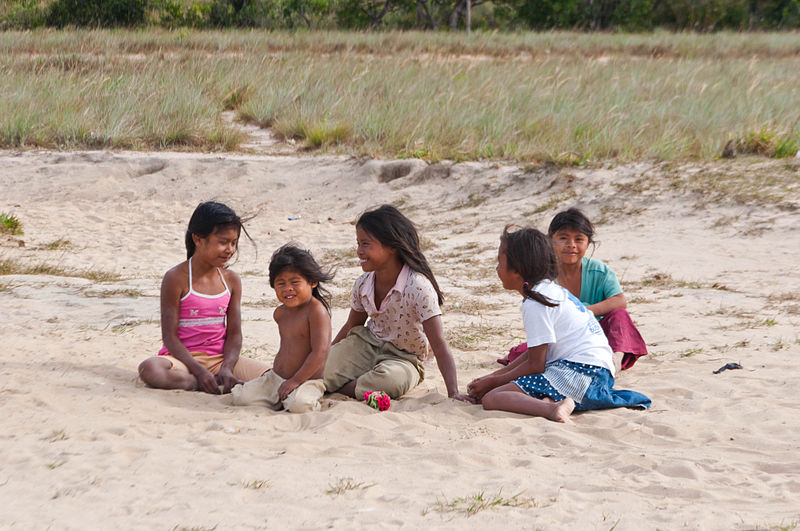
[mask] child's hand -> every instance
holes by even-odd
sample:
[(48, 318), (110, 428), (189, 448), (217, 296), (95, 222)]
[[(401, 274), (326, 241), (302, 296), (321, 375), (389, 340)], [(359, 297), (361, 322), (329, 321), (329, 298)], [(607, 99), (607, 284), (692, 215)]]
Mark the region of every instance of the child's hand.
[(491, 375), (487, 375), (473, 380), (467, 387), (468, 395), (478, 401), (489, 391), (495, 387), (491, 379)]
[(232, 371), (228, 368), (223, 366), (222, 368), (221, 366), (216, 378), (215, 382), (217, 386), (222, 385), (223, 387), (222, 393), (229, 393), (234, 386), (241, 383), (243, 383), (234, 376)]
[(200, 367), (198, 371), (194, 375), (198, 383), (198, 389), (207, 393), (214, 394), (220, 394), (220, 393), (216, 377), (208, 370), (202, 367)]
[(454, 398), (453, 399), (472, 404), (476, 404), (477, 402), (474, 398), (468, 395), (460, 393), (457, 393), (450, 398)]
[(299, 385), (290, 379), (285, 381), (279, 386), (278, 393), (280, 400), (285, 400)]

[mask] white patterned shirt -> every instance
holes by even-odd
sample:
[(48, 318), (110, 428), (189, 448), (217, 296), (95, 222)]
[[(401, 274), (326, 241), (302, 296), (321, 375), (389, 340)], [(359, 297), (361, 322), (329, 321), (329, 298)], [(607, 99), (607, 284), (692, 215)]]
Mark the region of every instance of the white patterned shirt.
[(351, 294), (351, 307), (354, 311), (367, 313), (369, 317), (366, 326), (381, 340), (390, 342), (399, 348), (415, 355), (422, 360), (428, 359), (431, 355), (429, 343), (422, 327), (423, 322), (442, 313), (439, 307), (437, 294), (430, 281), (423, 275), (412, 270), (405, 264), (399, 274), (395, 284), (380, 304), (380, 309), (376, 308), (374, 300), (375, 272), (364, 273), (355, 281)]

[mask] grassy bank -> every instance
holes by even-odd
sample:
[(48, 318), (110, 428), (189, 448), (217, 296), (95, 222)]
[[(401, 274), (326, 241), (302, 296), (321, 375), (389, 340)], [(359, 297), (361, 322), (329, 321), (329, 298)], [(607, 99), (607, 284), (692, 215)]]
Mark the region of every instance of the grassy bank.
[(0, 34), (0, 147), (236, 150), (244, 138), (240, 131), (221, 119), (222, 110), (233, 109), (239, 118), (273, 128), (280, 136), (297, 139), (312, 149), (376, 156), (419, 156), (424, 158), (546, 160), (564, 163), (604, 160), (714, 158), (730, 139), (738, 150), (773, 156), (794, 155), (800, 143), (800, 34), (674, 34), (628, 35), (553, 33), (451, 35), (411, 33), (325, 33), (48, 31)]

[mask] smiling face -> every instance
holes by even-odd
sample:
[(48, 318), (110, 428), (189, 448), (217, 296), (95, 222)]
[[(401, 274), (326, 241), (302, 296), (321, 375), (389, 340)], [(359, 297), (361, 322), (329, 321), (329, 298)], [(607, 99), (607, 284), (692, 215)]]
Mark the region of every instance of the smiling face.
[(218, 267), (222, 267), (230, 260), (237, 250), (239, 232), (236, 228), (228, 226), (222, 226), (216, 228), (211, 234), (205, 237), (201, 237), (195, 234), (192, 235), (196, 248), (193, 256), (208, 263), (213, 266)]
[(356, 228), (357, 242), (357, 254), (362, 270), (366, 272), (378, 270), (397, 259), (397, 254), (395, 250), (382, 244), (371, 234), (359, 227)]
[(557, 258), (562, 265), (573, 265), (579, 263), (587, 251), (589, 243), (589, 239), (586, 234), (570, 228), (562, 228), (555, 232), (552, 236), (553, 245)]
[(319, 284), (316, 282), (309, 282), (308, 279), (296, 270), (288, 268), (281, 272), (275, 277), (274, 288), (277, 298), (281, 303), (290, 308), (295, 308), (300, 307), (308, 303), (313, 296), (313, 289)]

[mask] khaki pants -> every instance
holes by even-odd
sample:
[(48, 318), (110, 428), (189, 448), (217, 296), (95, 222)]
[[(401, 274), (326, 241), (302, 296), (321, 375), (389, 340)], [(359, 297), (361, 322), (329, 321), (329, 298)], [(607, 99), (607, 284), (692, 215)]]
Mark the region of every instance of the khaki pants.
[(346, 337), (339, 342), (331, 346), (324, 372), (324, 383), (328, 392), (334, 392), (350, 381), (356, 380), (355, 395), (359, 399), (365, 392), (376, 391), (383, 391), (392, 398), (398, 398), (420, 383), (424, 378), (424, 366), (417, 356), (398, 348), (392, 343), (378, 339), (370, 330), (363, 326), (357, 326), (352, 328)]
[(278, 394), (279, 387), (285, 380), (271, 370), (258, 378), (235, 386), (231, 389), (233, 404), (238, 406), (257, 405), (268, 407), (274, 410), (279, 410), (283, 408), (292, 413), (303, 413), (320, 409), (320, 399), (323, 395), (325, 388), (322, 379), (308, 380), (293, 390), (285, 400), (281, 401)]

